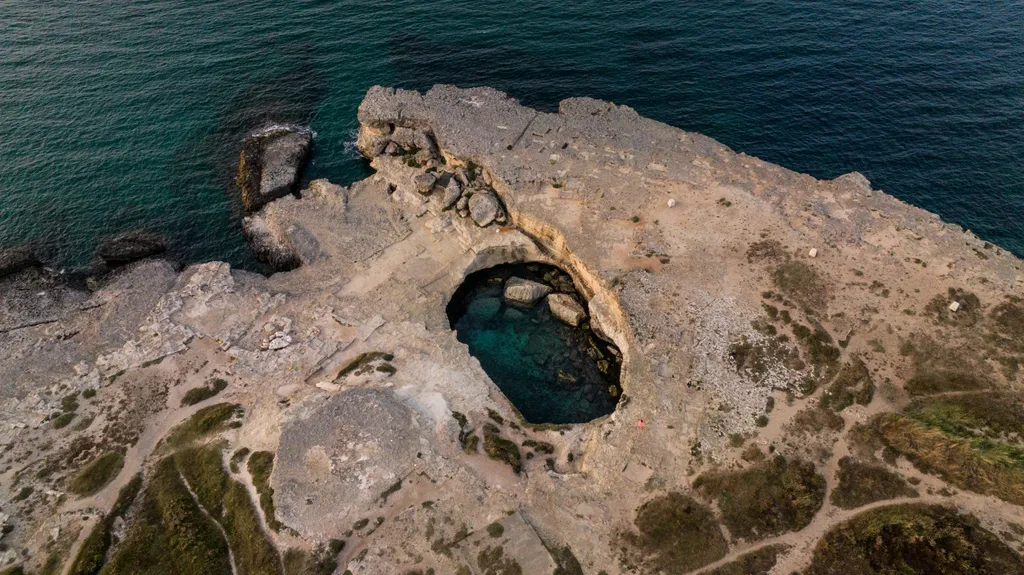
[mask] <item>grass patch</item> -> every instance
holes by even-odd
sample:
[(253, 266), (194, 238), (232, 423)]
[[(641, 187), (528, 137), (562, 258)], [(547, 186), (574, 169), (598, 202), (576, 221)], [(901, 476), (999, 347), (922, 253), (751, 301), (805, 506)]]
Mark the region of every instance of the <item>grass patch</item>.
[(839, 460), (838, 485), (832, 492), (830, 499), (833, 504), (844, 509), (853, 509), (877, 501), (905, 497), (917, 497), (918, 493), (900, 476), (881, 465), (861, 462), (847, 456)]
[(724, 522), (734, 538), (757, 539), (800, 529), (809, 524), (823, 503), (826, 485), (824, 477), (816, 473), (814, 465), (800, 459), (788, 460), (782, 456), (778, 456), (741, 471), (709, 473), (699, 476), (693, 486), (703, 494), (716, 500)]
[(768, 545), (740, 556), (735, 560), (710, 571), (705, 575), (759, 575), (769, 573), (776, 563), (778, 555), (789, 549), (788, 545), (780, 544)]
[(125, 515), (140, 491), (143, 483), (141, 474), (136, 474), (120, 491), (117, 499), (112, 510), (100, 519), (84, 541), (69, 571), (69, 575), (98, 575), (105, 562), (107, 553), (112, 543), (111, 531), (116, 519)]
[(746, 255), (749, 263), (755, 263), (767, 261), (777, 262), (785, 260), (787, 255), (781, 243), (776, 240), (764, 240), (750, 244), (746, 253)]
[(182, 406), (191, 406), (211, 398), (217, 395), (227, 387), (228, 383), (225, 379), (215, 378), (203, 386), (191, 389), (184, 396), (181, 403)]
[(247, 467), (259, 497), (259, 502), (265, 516), (267, 525), (276, 532), (280, 530), (281, 524), (276, 518), (276, 514), (273, 499), (274, 490), (270, 487), (269, 480), (274, 466), (274, 453), (267, 451), (253, 452), (249, 458)]
[(554, 453), (555, 447), (551, 444), (546, 442), (529, 439), (523, 441), (522, 446), (525, 448), (530, 448), (534, 451), (541, 454), (549, 455)]
[(919, 372), (906, 382), (904, 388), (910, 395), (915, 396), (934, 394), (955, 391), (978, 391), (991, 388), (991, 384), (988, 379), (969, 373), (938, 370), (932, 371)]
[(227, 403), (220, 403), (200, 409), (187, 420), (173, 428), (165, 440), (167, 445), (174, 448), (186, 446), (212, 434), (222, 431), (227, 428), (229, 420), (242, 413), (242, 409), (239, 405)]
[(951, 574), (1003, 575), (1024, 573), (1024, 560), (995, 536), (983, 528), (973, 516), (958, 514), (955, 509), (937, 505), (906, 504), (879, 508), (862, 513), (830, 530), (816, 545), (811, 564), (803, 575), (827, 575), (853, 573), (868, 575), (912, 575)]
[(138, 513), (128, 530), (125, 538), (102, 571), (103, 575), (132, 575), (144, 573), (154, 575), (231, 575), (227, 544), (215, 524), (204, 515), (182, 481), (172, 458), (166, 457), (157, 464), (156, 470), (142, 497)]
[(873, 442), (906, 457), (921, 471), (937, 475), (953, 485), (982, 494), (993, 495), (1014, 504), (1024, 505), (1024, 425), (1024, 395), (1010, 392), (998, 393), (989, 392), (926, 398), (915, 401), (902, 414), (888, 413), (874, 417), (863, 434), (865, 442)]
[(679, 492), (671, 492), (650, 500), (638, 508), (635, 520), (636, 532), (627, 532), (621, 535), (623, 546), (623, 561), (629, 570), (650, 573), (683, 574), (718, 560), (728, 553), (728, 545), (711, 510)]
[(522, 469), (520, 449), (515, 443), (502, 437), (495, 432), (485, 431), (483, 444), (485, 453), (492, 459), (503, 462), (509, 465), (517, 475)]
[(854, 358), (851, 362), (845, 363), (831, 384), (825, 389), (821, 402), (822, 407), (838, 412), (843, 410), (855, 403), (862, 405), (867, 405), (872, 401), (875, 387), (868, 368), (860, 358)]
[(828, 301), (829, 291), (825, 282), (814, 268), (810, 265), (801, 261), (789, 261), (778, 266), (773, 275), (774, 284), (779, 290), (809, 310), (818, 311), (824, 309)]
[[(925, 307), (925, 313), (933, 318), (939, 323), (966, 327), (973, 326), (982, 318), (982, 306), (978, 297), (973, 293), (965, 291), (959, 288), (949, 288), (946, 297), (940, 294), (933, 297)], [(954, 312), (949, 309), (949, 305), (955, 301), (959, 303), (958, 311)]]
[(486, 530), (489, 536), (493, 538), (498, 538), (502, 536), (504, 532), (504, 528), (501, 524), (497, 522), (493, 522), (486, 527)]
[(92, 495), (98, 492), (117, 476), (124, 464), (124, 455), (119, 452), (109, 452), (100, 456), (88, 464), (78, 473), (69, 486), (69, 491), (81, 497)]

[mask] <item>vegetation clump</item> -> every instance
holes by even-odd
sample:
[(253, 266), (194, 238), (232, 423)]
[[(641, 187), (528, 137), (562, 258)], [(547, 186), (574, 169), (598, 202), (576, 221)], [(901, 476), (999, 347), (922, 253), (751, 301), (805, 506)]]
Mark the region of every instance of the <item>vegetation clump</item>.
[[(361, 353), (354, 359), (343, 367), (335, 380), (341, 379), (350, 375), (365, 375), (375, 370), (378, 365), (390, 365), (383, 362), (391, 362), (394, 358), (393, 354), (379, 351)], [(389, 372), (394, 374), (394, 371)]]
[(483, 444), (485, 453), (492, 459), (506, 463), (518, 474), (522, 470), (521, 455), (518, 445), (514, 442), (504, 438), (495, 432), (488, 430), (485, 431)]
[(866, 364), (859, 358), (854, 358), (851, 362), (845, 363), (831, 384), (826, 388), (821, 401), (823, 407), (838, 412), (856, 403), (860, 405), (867, 405), (872, 401), (875, 389), (874, 383)]
[[(938, 323), (962, 326), (974, 326), (982, 317), (982, 305), (979, 298), (973, 293), (965, 291), (960, 288), (949, 288), (946, 296), (939, 294), (930, 300), (925, 309), (925, 313), (933, 317)], [(954, 302), (959, 303), (958, 309), (954, 312), (948, 308)]]
[(874, 443), (870, 447), (884, 447), (906, 457), (921, 471), (935, 474), (956, 486), (979, 493), (993, 495), (1014, 504), (1024, 506), (1024, 395), (1012, 392), (982, 392), (924, 398), (915, 401), (901, 413), (885, 413), (874, 418), (861, 436), (863, 441)]
[(228, 422), (236, 416), (241, 414), (242, 409), (238, 404), (224, 403), (219, 403), (201, 409), (194, 414), (189, 419), (175, 427), (165, 439), (167, 445), (175, 448), (185, 446), (212, 434), (222, 431), (227, 428)]
[(907, 483), (902, 477), (880, 465), (862, 462), (848, 456), (839, 460), (838, 485), (832, 492), (830, 499), (833, 504), (844, 509), (853, 509), (877, 501), (905, 497), (918, 497), (918, 492)]
[(107, 452), (86, 465), (76, 476), (69, 486), (69, 490), (73, 493), (80, 496), (89, 496), (98, 492), (117, 476), (124, 464), (124, 455), (119, 452)]
[(844, 427), (844, 421), (842, 417), (830, 410), (818, 406), (816, 407), (807, 407), (796, 413), (789, 427), (793, 432), (811, 435), (817, 435), (825, 431), (840, 432)]
[(1024, 574), (1024, 560), (994, 535), (980, 526), (974, 516), (957, 514), (957, 510), (938, 505), (904, 504), (869, 510), (831, 529), (816, 545), (811, 564), (803, 575), (841, 575), (849, 573), (887, 575), (891, 574), (922, 575), (940, 574), (949, 575), (997, 575)]
[(259, 502), (265, 516), (267, 525), (276, 532), (280, 530), (281, 524), (276, 518), (276, 514), (273, 499), (274, 490), (270, 487), (269, 480), (274, 464), (274, 453), (267, 451), (256, 451), (249, 458), (247, 467), (259, 497)]
[(286, 551), (283, 557), (284, 571), (285, 575), (332, 575), (337, 568), (337, 557), (344, 548), (346, 542), (332, 538), (327, 544), (322, 544), (316, 547), (310, 552), (294, 548)]
[(206, 400), (215, 396), (225, 389), (229, 383), (225, 380), (220, 378), (215, 378), (203, 386), (191, 389), (186, 393), (181, 402), (182, 406), (191, 406)]
[(707, 473), (697, 478), (693, 486), (703, 494), (716, 500), (724, 523), (735, 538), (756, 539), (801, 529), (810, 523), (823, 502), (826, 486), (825, 478), (817, 474), (813, 464), (799, 459), (789, 460), (780, 455), (740, 471)]
[(106, 555), (112, 543), (112, 529), (117, 518), (123, 518), (128, 511), (141, 489), (143, 482), (141, 474), (136, 474), (120, 491), (117, 499), (111, 511), (99, 519), (84, 541), (69, 571), (69, 575), (97, 575), (103, 566), (106, 559)]
[(776, 268), (773, 277), (775, 286), (782, 292), (807, 309), (813, 311), (822, 311), (827, 304), (829, 296), (828, 287), (826, 283), (812, 266), (802, 261), (794, 260), (783, 263)]
[(778, 555), (786, 551), (789, 547), (783, 544), (768, 545), (742, 555), (735, 560), (710, 571), (705, 575), (759, 575), (769, 573), (777, 561)]
[(621, 537), (623, 544), (623, 561), (627, 568), (647, 573), (664, 573), (671, 575), (686, 573), (718, 560), (728, 554), (728, 545), (711, 510), (679, 492), (671, 492), (645, 502), (637, 511), (635, 520), (636, 532), (625, 532)]
[(499, 546), (489, 546), (478, 553), (477, 560), (481, 575), (522, 575), (523, 571), (520, 565), (513, 557), (505, 556), (503, 547)]

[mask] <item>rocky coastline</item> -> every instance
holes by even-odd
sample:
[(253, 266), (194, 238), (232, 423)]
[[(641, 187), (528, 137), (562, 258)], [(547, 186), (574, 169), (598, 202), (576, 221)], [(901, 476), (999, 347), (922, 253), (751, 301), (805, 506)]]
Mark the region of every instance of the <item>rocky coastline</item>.
[[(346, 187), (318, 179), (297, 190), (312, 143), (309, 131), (289, 128), (253, 135), (240, 152), (238, 177), (245, 235), (259, 257), (279, 272), (266, 277), (212, 261), (180, 268), (159, 257), (169, 246), (144, 232), (114, 239), (97, 253), (105, 268), (84, 289), (44, 270), (30, 249), (0, 253), (0, 573), (83, 573), (182, 572), (186, 563), (212, 573), (324, 574), (501, 573), (836, 573), (846, 565), (863, 572), (1024, 573), (1021, 363), (1024, 359), (1024, 264), (1010, 253), (876, 189), (859, 173), (821, 181), (734, 151), (712, 139), (642, 117), (630, 108), (588, 98), (567, 98), (554, 113), (539, 112), (494, 89), (439, 86), (425, 92), (371, 87), (360, 107), (357, 145), (375, 173)], [(497, 265), (530, 262), (553, 265), (566, 273), (542, 284), (508, 286), (505, 298), (544, 307), (572, 326), (586, 322), (621, 358), (621, 397), (613, 414), (579, 425), (526, 423), (452, 331), (444, 308), (468, 275)]]

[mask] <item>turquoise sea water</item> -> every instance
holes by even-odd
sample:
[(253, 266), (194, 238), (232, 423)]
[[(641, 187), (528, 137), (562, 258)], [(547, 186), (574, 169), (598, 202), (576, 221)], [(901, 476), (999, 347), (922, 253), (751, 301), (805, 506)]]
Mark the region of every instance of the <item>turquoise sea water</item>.
[(268, 122), (308, 123), (316, 133), (314, 159), (307, 175), (347, 183), (365, 175), (367, 168), (352, 149), (358, 103), (368, 86), (379, 84), (425, 89), (435, 83), (495, 86), (536, 107), (552, 110), (564, 96), (588, 95), (630, 105), (646, 116), (714, 137), (733, 148), (822, 178), (860, 170), (879, 188), (942, 215), (1019, 254), (1024, 254), (1024, 51), (1024, 0), (969, 2), (958, 0), (811, 2), (768, 0), (708, 2), (598, 0), (577, 2), (505, 1), (226, 1), (0, 0), (0, 248), (35, 239), (47, 245), (52, 264), (72, 268), (86, 264), (99, 236), (142, 226), (171, 238), (176, 255), (187, 261), (222, 259), (246, 268), (256, 266), (239, 233), (239, 218), (228, 195), (241, 137)]

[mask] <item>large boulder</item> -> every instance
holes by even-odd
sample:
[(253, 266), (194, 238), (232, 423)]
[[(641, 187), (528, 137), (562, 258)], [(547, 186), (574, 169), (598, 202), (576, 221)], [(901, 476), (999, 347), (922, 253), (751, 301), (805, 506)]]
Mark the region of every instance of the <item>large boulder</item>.
[(549, 286), (536, 282), (516, 277), (511, 277), (506, 281), (503, 294), (504, 300), (514, 303), (532, 306), (538, 301), (548, 295), (552, 290)]
[(468, 209), (473, 220), (481, 227), (485, 227), (495, 221), (503, 221), (505, 216), (500, 202), (494, 194), (485, 190), (476, 190), (468, 201)]
[(576, 327), (586, 317), (586, 313), (582, 305), (573, 296), (562, 293), (552, 294), (547, 296), (547, 303), (552, 314), (561, 321), (569, 325)]
[(312, 142), (312, 136), (309, 130), (293, 128), (277, 128), (251, 136), (245, 141), (240, 156), (237, 180), (243, 205), (246, 210), (252, 212), (269, 202), (294, 192), (301, 176), (301, 172), (309, 156)]
[(102, 241), (97, 248), (96, 255), (109, 266), (119, 266), (151, 256), (165, 252), (168, 246), (166, 240), (156, 234), (142, 230), (135, 230), (113, 236)]
[(264, 212), (261, 212), (244, 218), (242, 222), (243, 233), (248, 240), (251, 249), (259, 260), (269, 264), (277, 271), (286, 271), (294, 269), (301, 265), (301, 259), (296, 249), (288, 236), (283, 229), (270, 220)]

